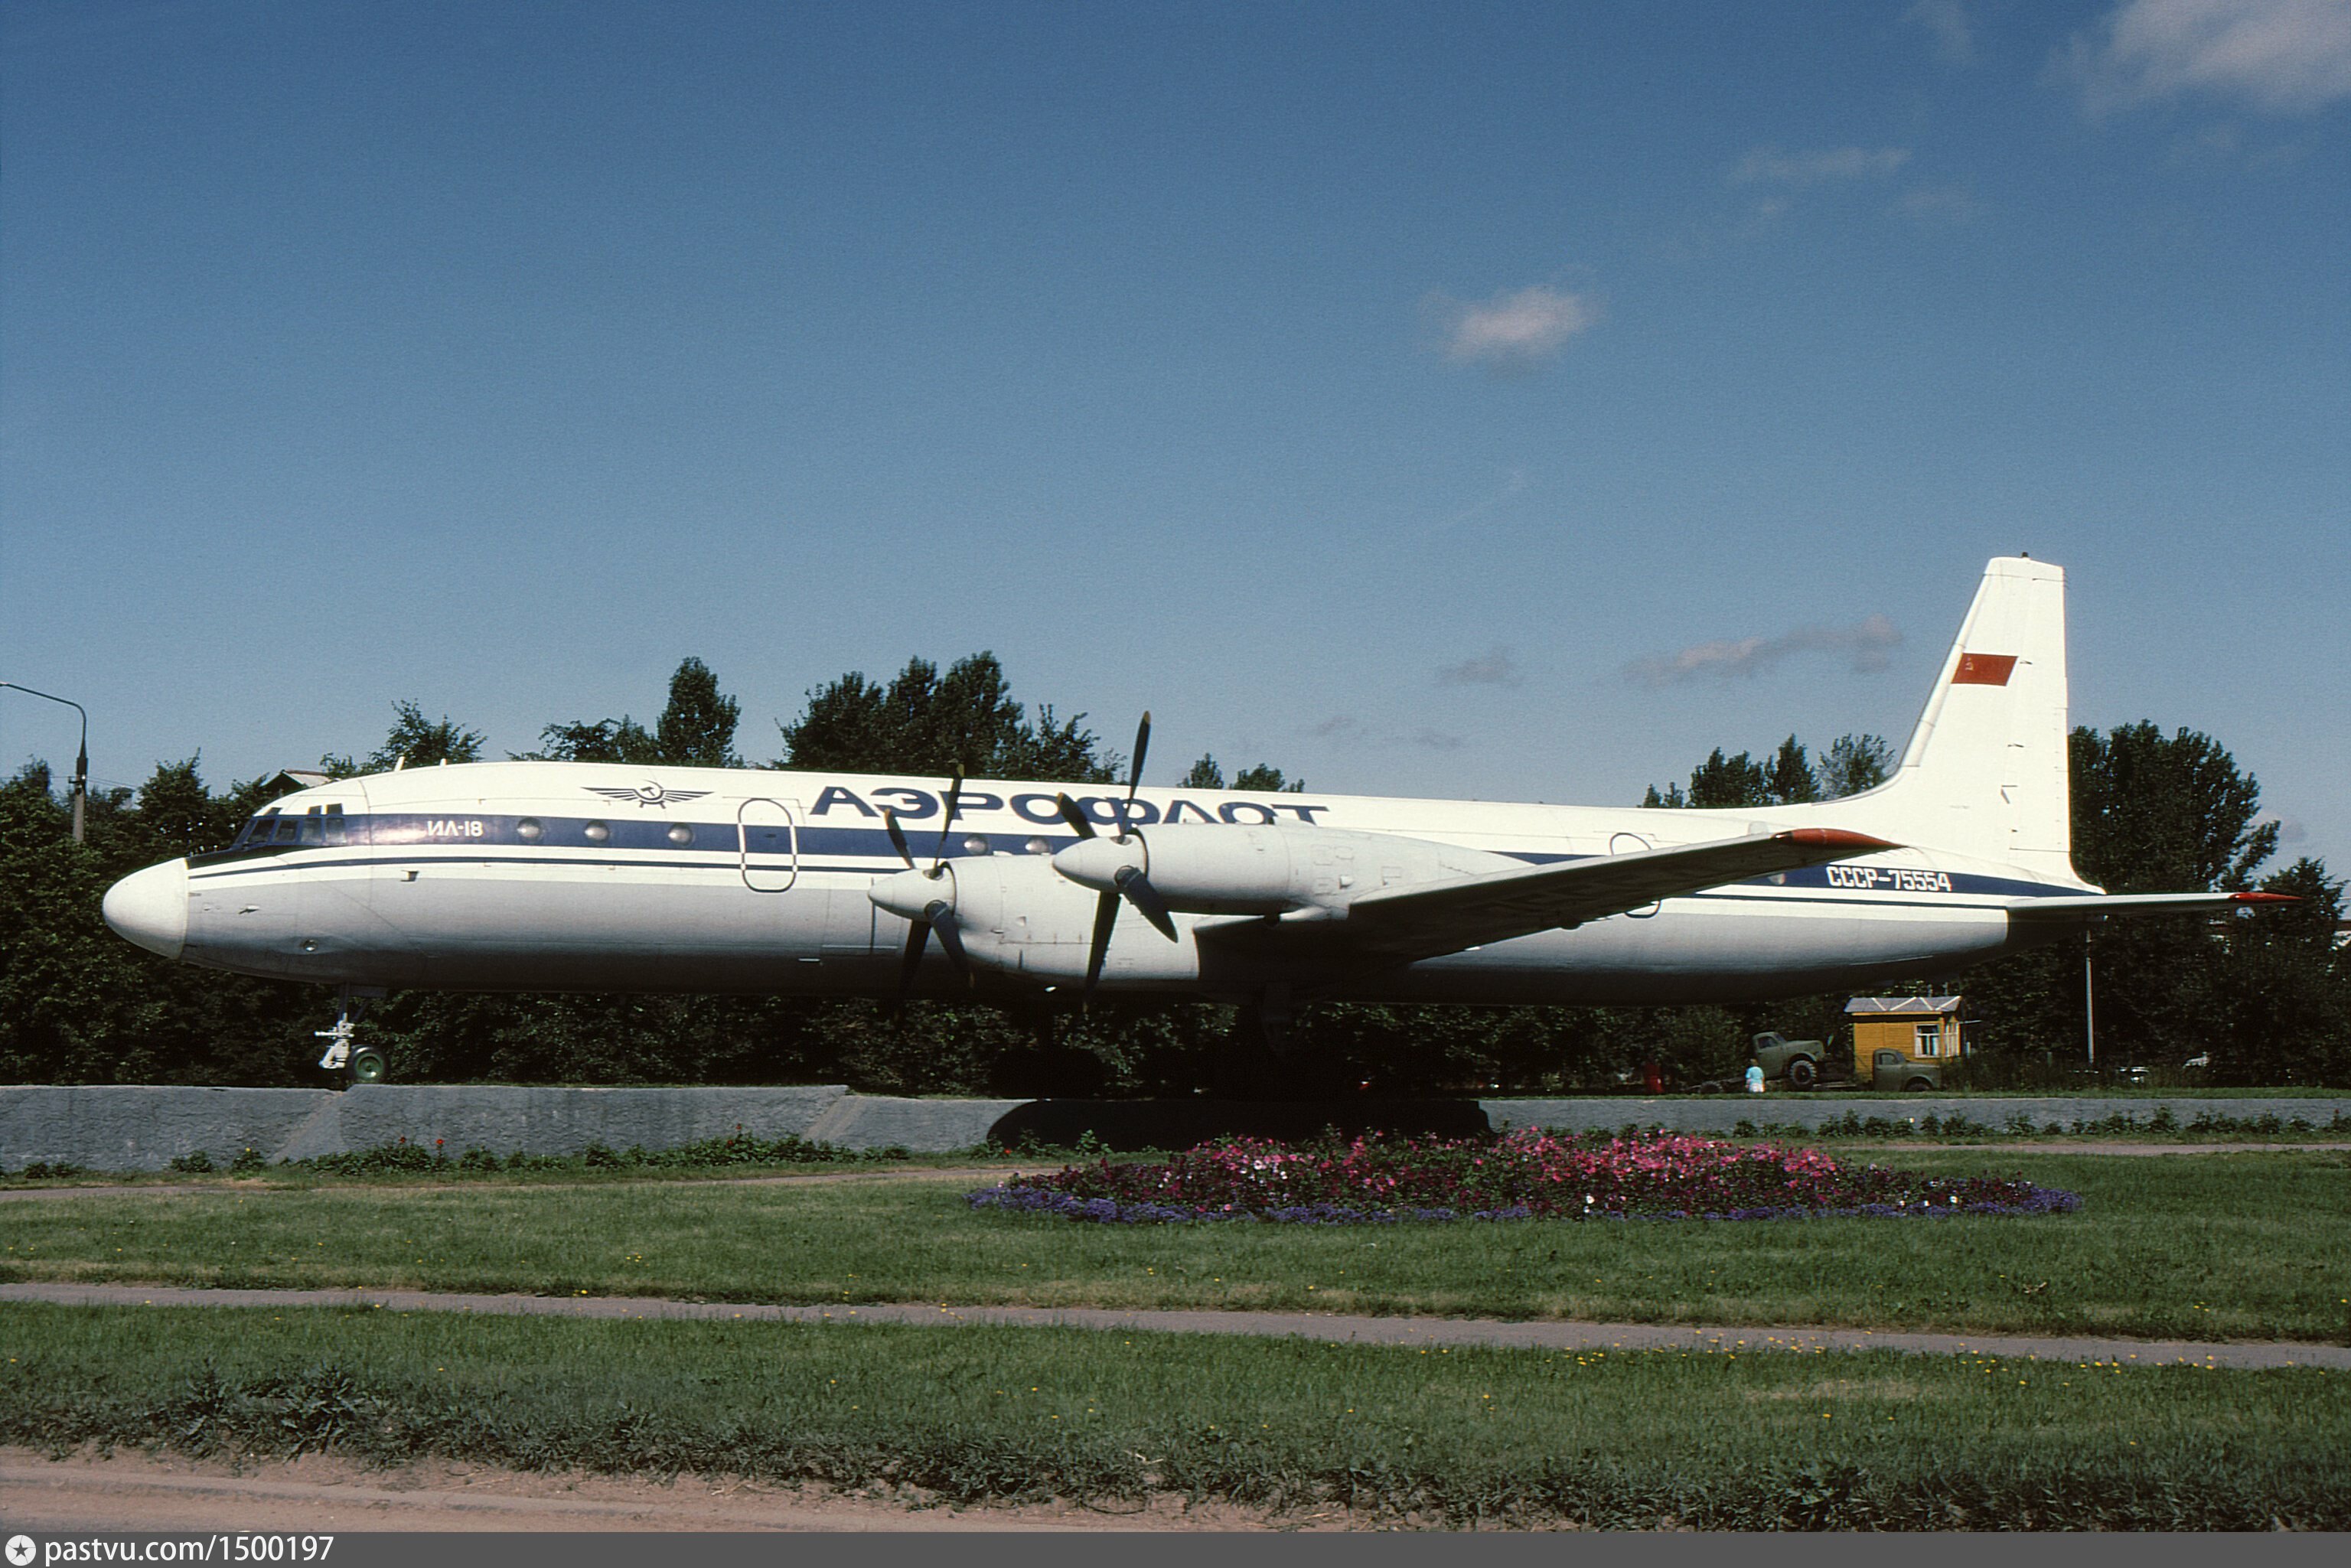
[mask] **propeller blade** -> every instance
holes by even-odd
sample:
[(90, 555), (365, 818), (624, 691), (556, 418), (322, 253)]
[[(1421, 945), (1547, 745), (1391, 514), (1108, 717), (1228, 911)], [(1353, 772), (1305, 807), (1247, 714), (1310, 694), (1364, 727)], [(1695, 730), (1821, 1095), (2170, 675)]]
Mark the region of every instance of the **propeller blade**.
[(902, 1016), (920, 967), (931, 927), (926, 923), (918, 921), (911, 924), (907, 943), (903, 955), (897, 991), (891, 1010), (893, 1019)]
[(931, 874), (935, 877), (945, 860), (947, 838), (956, 813), (964, 776), (963, 765), (959, 762), (954, 766), (949, 788), (945, 798), (945, 811), (935, 854), (935, 861)]
[(1081, 839), (1092, 839), (1097, 836), (1093, 826), (1083, 811), (1067, 793), (1059, 793), (1056, 798), (1061, 815)]
[(1129, 814), (1143, 770), (1148, 744), (1151, 722), (1147, 709), (1142, 716), (1136, 737), (1134, 753), (1130, 768), (1130, 779), (1125, 798), (1116, 809), (1119, 839), (1123, 841), (1130, 833)]
[(1139, 868), (1126, 868), (1117, 873), (1113, 879), (1118, 891), (1167, 939), (1177, 942), (1179, 937), (1170, 912), (1164, 900)]
[(960, 977), (968, 984), (971, 978), (971, 968), (955, 920), (953, 909), (944, 899), (928, 904), (925, 911), (931, 932), (936, 935), (943, 949)]
[(894, 849), (909, 870), (915, 869), (916, 863), (914, 859), (905, 835), (893, 810), (885, 808), (883, 812), (885, 828)]
[(1099, 897), (1081, 999), (1089, 999), (1098, 981), (1115, 922), (1120, 902), (1119, 894), (1106, 891)]

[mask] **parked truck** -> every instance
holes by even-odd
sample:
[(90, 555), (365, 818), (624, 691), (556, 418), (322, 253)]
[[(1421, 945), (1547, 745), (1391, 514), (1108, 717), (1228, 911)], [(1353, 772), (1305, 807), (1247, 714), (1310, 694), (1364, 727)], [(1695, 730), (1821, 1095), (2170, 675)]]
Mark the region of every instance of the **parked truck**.
[[(1777, 1031), (1765, 1031), (1752, 1036), (1752, 1054), (1768, 1082), (1777, 1082), (1791, 1089), (1802, 1091), (1823, 1087), (1864, 1087), (1853, 1052), (1835, 1051), (1821, 1040), (1790, 1040)], [(1885, 1091), (1925, 1092), (1940, 1088), (1940, 1069), (1937, 1063), (1918, 1061), (1897, 1049), (1876, 1049), (1872, 1053), (1871, 1070), (1866, 1087)]]

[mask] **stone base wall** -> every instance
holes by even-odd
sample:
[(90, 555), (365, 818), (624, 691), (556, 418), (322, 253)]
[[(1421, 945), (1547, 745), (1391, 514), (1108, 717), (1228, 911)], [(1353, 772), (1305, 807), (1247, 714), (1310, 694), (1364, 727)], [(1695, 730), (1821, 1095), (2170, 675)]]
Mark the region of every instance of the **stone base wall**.
[(2282, 1122), (2299, 1117), (2314, 1127), (2325, 1127), (2335, 1117), (2351, 1124), (2351, 1098), (2064, 1097), (1969, 1097), (1928, 1092), (1895, 1098), (1844, 1098), (1782, 1092), (1758, 1095), (1740, 1092), (1682, 1099), (1636, 1097), (1481, 1101), (1492, 1128), (1546, 1127), (1578, 1131), (1614, 1130), (1629, 1123), (1682, 1132), (1728, 1134), (1739, 1121), (1815, 1128), (1850, 1114), (1896, 1121), (1962, 1115), (1980, 1125), (2004, 1131), (2012, 1116), (2027, 1116), (2039, 1127), (2106, 1119), (2120, 1113), (2144, 1124), (2164, 1106), (2182, 1126), (2205, 1113), (2243, 1121), (2274, 1113)]
[(1727, 1134), (1740, 1120), (1813, 1126), (1846, 1116), (1897, 1118), (1959, 1114), (1995, 1129), (2022, 1113), (2039, 1126), (2126, 1114), (2143, 1121), (2165, 1105), (2181, 1124), (2206, 1112), (2241, 1120), (2271, 1114), (2323, 1127), (2336, 1117), (2351, 1123), (2351, 1099), (2154, 1099), (1905, 1097), (1897, 1100), (1734, 1094), (1683, 1099), (1633, 1098), (1283, 1103), (917, 1099), (850, 1094), (843, 1086), (716, 1088), (586, 1088), (375, 1084), (339, 1091), (123, 1086), (0, 1086), (0, 1171), (62, 1162), (98, 1171), (153, 1171), (200, 1150), (224, 1166), (248, 1147), (268, 1163), (393, 1145), (440, 1145), (452, 1156), (476, 1145), (497, 1153), (573, 1154), (592, 1145), (659, 1149), (742, 1133), (768, 1139), (793, 1134), (851, 1148), (900, 1147), (936, 1154), (1021, 1139), (1067, 1145), (1090, 1131), (1113, 1147), (1184, 1146), (1222, 1133), (1298, 1138), (1328, 1127), (1450, 1134), (1533, 1126), (1605, 1131), (1631, 1124)]
[(431, 1148), (437, 1139), (452, 1156), (475, 1145), (498, 1153), (572, 1154), (590, 1146), (666, 1148), (740, 1132), (762, 1137), (807, 1136), (848, 1097), (845, 1086), (668, 1089), (376, 1084), (333, 1090), (253, 1090), (144, 1086), (23, 1086), (0, 1088), (0, 1169), (16, 1170), (32, 1162), (66, 1163), (99, 1170), (158, 1170), (199, 1149), (223, 1166), (250, 1147), (267, 1163), (408, 1143)]

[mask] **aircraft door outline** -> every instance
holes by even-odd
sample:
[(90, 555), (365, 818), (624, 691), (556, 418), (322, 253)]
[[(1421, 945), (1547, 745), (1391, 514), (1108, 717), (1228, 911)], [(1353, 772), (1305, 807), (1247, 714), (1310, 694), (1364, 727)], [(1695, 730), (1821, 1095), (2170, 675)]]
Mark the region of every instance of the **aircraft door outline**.
[(751, 892), (764, 894), (782, 893), (792, 886), (797, 877), (797, 808), (793, 803), (765, 797), (743, 799), (737, 809), (738, 865), (742, 881)]
[[(1628, 831), (1620, 831), (1612, 835), (1608, 851), (1612, 855), (1639, 852), (1652, 849), (1656, 846), (1643, 835)], [(1639, 907), (1624, 912), (1628, 918), (1644, 919), (1654, 917), (1659, 911), (1660, 904), (1653, 902)]]

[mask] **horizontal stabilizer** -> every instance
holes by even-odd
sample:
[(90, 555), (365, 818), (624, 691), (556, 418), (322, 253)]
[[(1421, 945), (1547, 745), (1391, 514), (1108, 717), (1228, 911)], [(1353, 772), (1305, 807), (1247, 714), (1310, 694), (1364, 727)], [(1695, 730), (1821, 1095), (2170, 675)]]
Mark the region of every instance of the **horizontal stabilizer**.
[(1757, 876), (1872, 854), (1900, 846), (1868, 835), (1832, 828), (1805, 828), (1676, 848), (1658, 849), (1498, 872), (1439, 886), (1377, 891), (1353, 899), (1343, 920), (1302, 922), (1250, 920), (1201, 926), (1202, 939), (1337, 947), (1360, 957), (1395, 963), (1411, 962), (1635, 910), (1659, 901)]
[(2058, 923), (2079, 921), (2094, 915), (2128, 915), (2213, 913), (2299, 902), (2294, 895), (2262, 892), (2223, 892), (2168, 894), (2069, 896), (2032, 899), (2010, 907), (2011, 922)]

